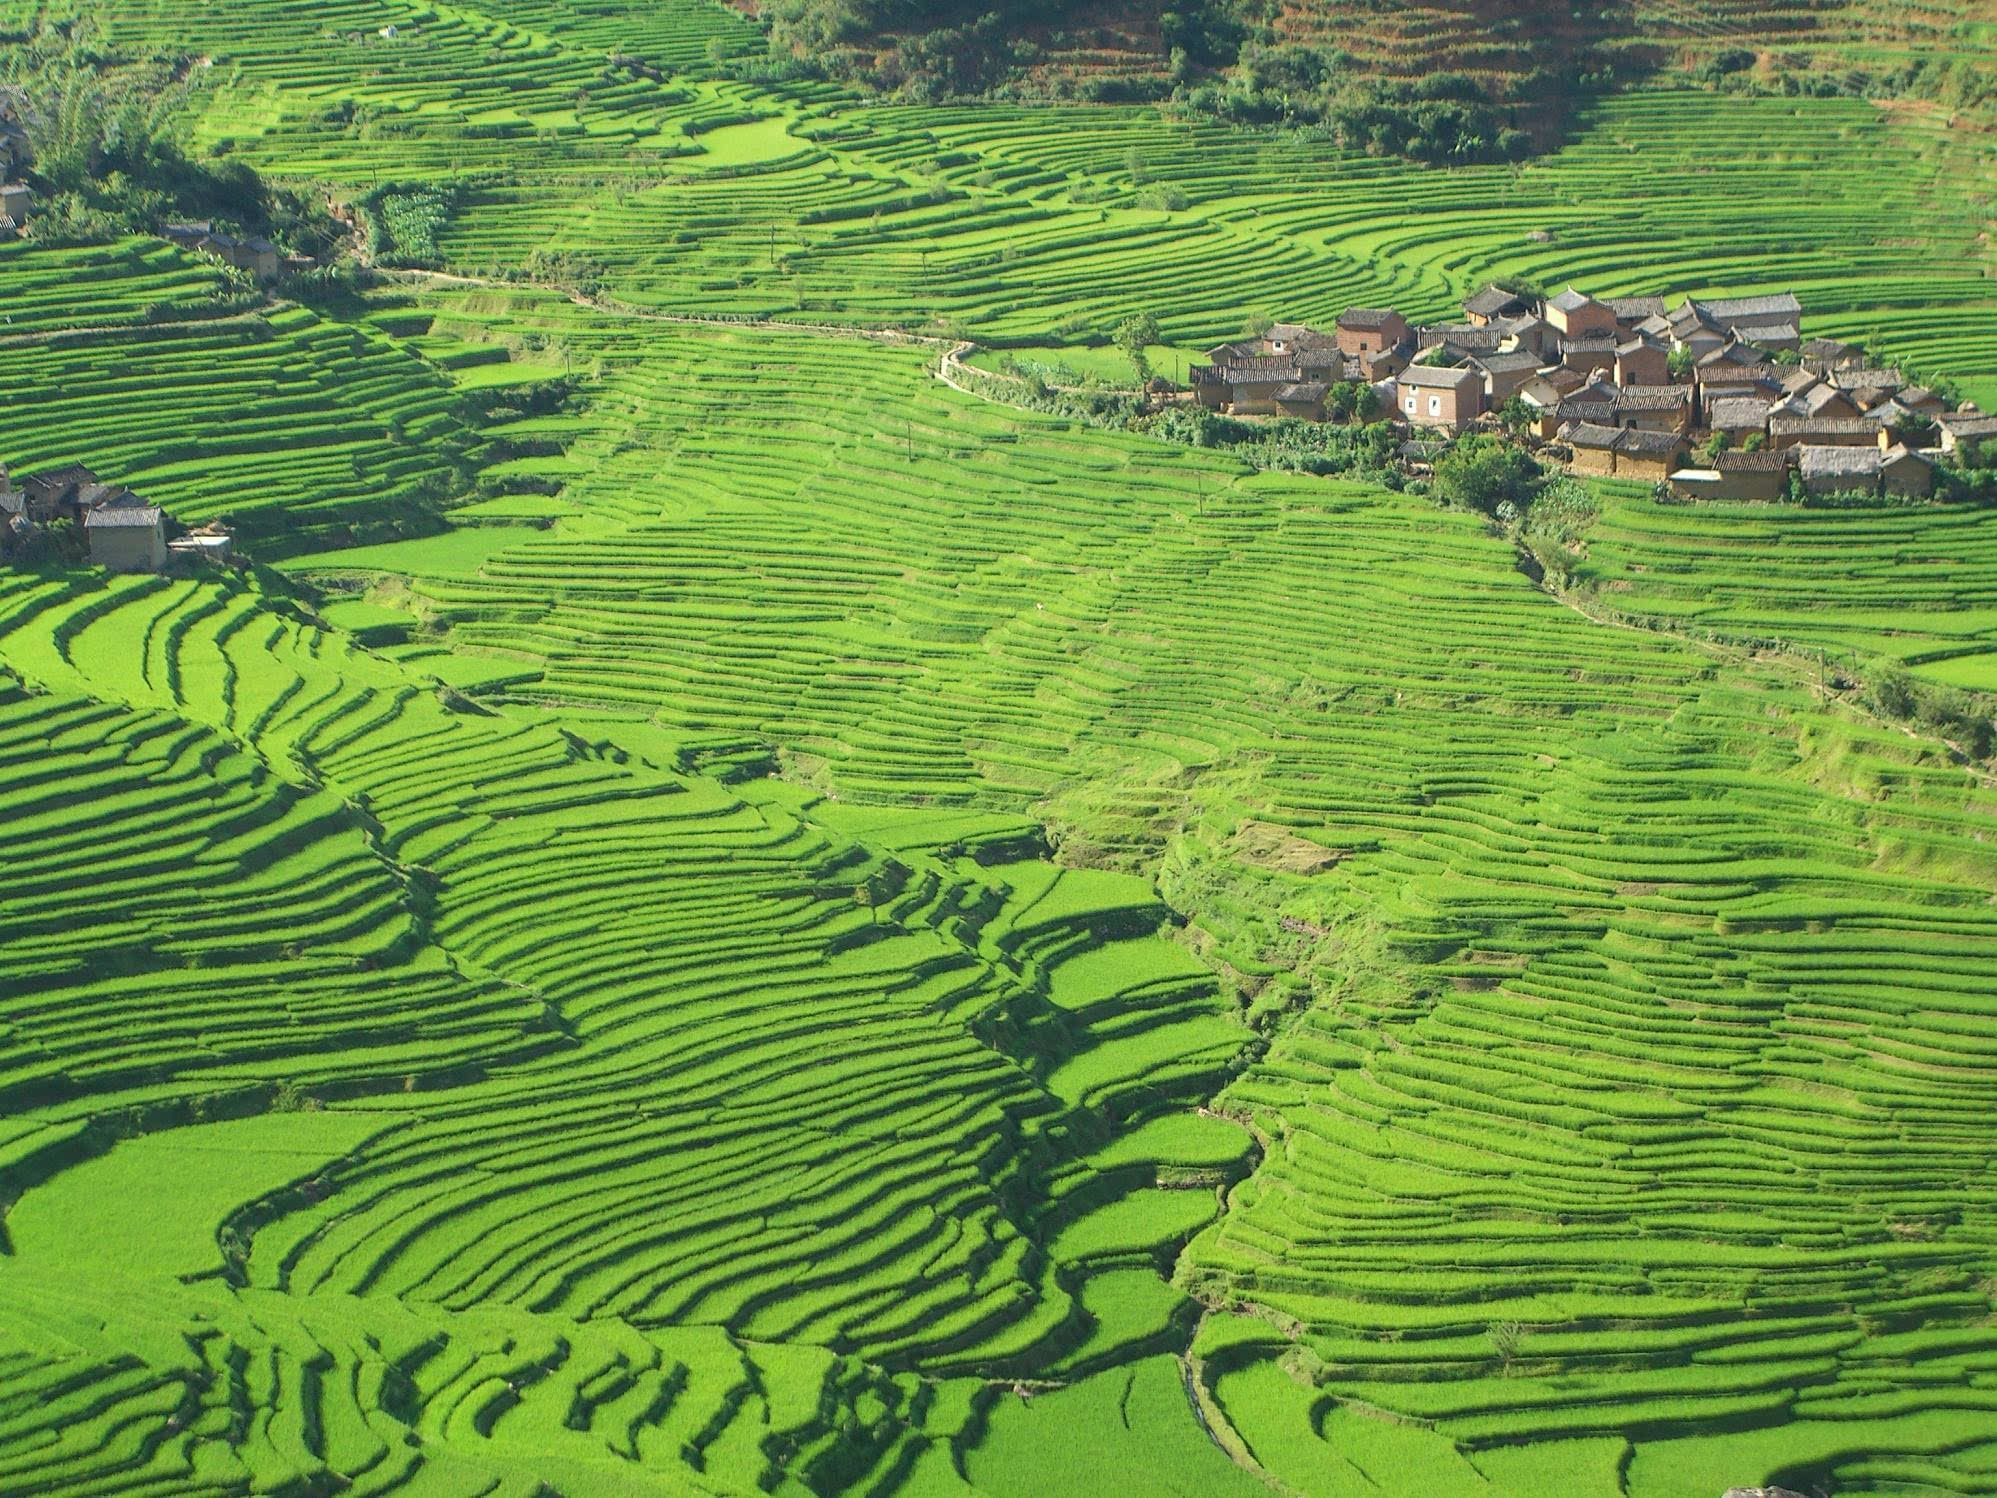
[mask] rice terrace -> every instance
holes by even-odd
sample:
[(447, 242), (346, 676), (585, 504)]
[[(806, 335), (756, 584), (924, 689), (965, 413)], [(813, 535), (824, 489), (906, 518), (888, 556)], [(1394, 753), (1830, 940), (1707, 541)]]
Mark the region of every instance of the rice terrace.
[(0, 1496), (1122, 1498), (1705, 1498), (1997, 1494), (1997, 9), (1987, 0), (741, 0), (0, 0)]

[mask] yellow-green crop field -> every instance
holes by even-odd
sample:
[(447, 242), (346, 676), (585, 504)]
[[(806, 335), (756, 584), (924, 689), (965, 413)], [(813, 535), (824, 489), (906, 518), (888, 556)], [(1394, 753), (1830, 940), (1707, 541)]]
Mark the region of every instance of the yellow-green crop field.
[[(1838, 1495), (1997, 1494), (1997, 780), (1945, 743), (1867, 715), (1838, 672), (1997, 691), (1997, 512), (1966, 507), (1696, 509), (1609, 484), (1563, 595), (1534, 584), (1483, 518), (1413, 493), (1293, 472), (980, 398), (935, 377), (956, 336), (1100, 370), (1115, 322), (1150, 310), (1172, 349), (1365, 301), (1431, 318), (1494, 273), (1617, 293), (1797, 290), (1821, 331), (1997, 397), (1991, 144), (1938, 118), (1858, 103), (1647, 90), (1591, 105), (1566, 146), (1527, 165), (1439, 171), (1128, 107), (911, 106), (739, 76), (754, 27), (708, 0), (112, 0), (92, 8), (105, 47), (199, 56), (187, 138), (347, 199), (388, 181), (446, 204), (433, 263), (348, 298), (248, 303), (207, 261), (151, 239), (0, 249), (0, 458), (16, 471), (80, 460), (194, 521), (229, 519), (256, 565), (140, 578), (60, 565), (0, 570), (0, 1498), (34, 1495), (1402, 1495), (1676, 1498), (1766, 1482)], [(0, 0), (0, 29), (63, 13), (70, 0)]]

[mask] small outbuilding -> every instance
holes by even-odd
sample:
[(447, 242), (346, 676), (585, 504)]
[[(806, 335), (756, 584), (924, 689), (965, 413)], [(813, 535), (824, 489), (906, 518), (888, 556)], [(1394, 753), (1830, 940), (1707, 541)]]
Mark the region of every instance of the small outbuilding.
[(1787, 491), (1789, 461), (1786, 454), (1772, 449), (1753, 452), (1722, 451), (1707, 464), (1674, 470), (1668, 477), (1674, 493), (1683, 498), (1711, 501), (1739, 501), (1768, 502), (1782, 499)]
[(33, 200), (32, 190), (24, 183), (10, 182), (0, 185), (0, 230), (17, 230), (26, 227), (32, 210)]
[(1277, 415), (1321, 422), (1325, 417), (1325, 402), (1330, 386), (1320, 382), (1299, 382), (1283, 386), (1275, 392), (1274, 403)]
[(1927, 459), (1902, 444), (1895, 443), (1880, 454), (1879, 470), (1881, 487), (1886, 494), (1912, 498), (1928, 498), (1933, 488), (1933, 466)]

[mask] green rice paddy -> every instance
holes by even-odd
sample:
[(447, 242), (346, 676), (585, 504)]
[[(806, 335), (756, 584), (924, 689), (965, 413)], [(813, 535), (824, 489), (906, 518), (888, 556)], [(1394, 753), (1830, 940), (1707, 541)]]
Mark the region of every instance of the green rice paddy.
[[(1767, 1481), (1844, 1493), (1997, 1492), (1997, 1010), (1997, 794), (1984, 771), (1824, 690), (1826, 662), (1996, 687), (1985, 511), (1669, 507), (1611, 485), (1585, 544), (1579, 611), (1538, 589), (1480, 520), (1413, 495), (1288, 473), (976, 400), (932, 377), (939, 344), (849, 336), (861, 324), (969, 335), (1053, 359), (1152, 309), (1176, 348), (1365, 300), (1428, 314), (1498, 270), (1621, 292), (1796, 287), (1818, 331), (1858, 335), (1979, 389), (1997, 382), (1985, 145), (1859, 104), (1651, 91), (1601, 105), (1567, 149), (1520, 169), (1435, 172), (1129, 109), (917, 108), (720, 75), (754, 31), (719, 5), (116, 2), (101, 19), (116, 44), (194, 48), (215, 62), (191, 129), (284, 176), (452, 183), (442, 279), (400, 281), (357, 306), (240, 305), (204, 263), (153, 241), (0, 252), (0, 462), (89, 462), (193, 520), (229, 516), (262, 566), (166, 578), (0, 570), (0, 1494), (1548, 1494), (1660, 1498)], [(595, 260), (596, 304), (516, 275), (545, 248)], [(525, 415), (505, 395), (561, 376), (567, 402)], [(1131, 155), (1187, 206), (1146, 206)]]

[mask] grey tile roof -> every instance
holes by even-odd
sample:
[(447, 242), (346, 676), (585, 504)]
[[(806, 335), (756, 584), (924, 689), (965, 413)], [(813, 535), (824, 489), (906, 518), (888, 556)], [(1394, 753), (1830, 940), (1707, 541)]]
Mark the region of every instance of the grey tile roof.
[(1623, 387), (1616, 396), (1616, 405), (1623, 410), (1679, 410), (1689, 404), (1690, 387), (1674, 385), (1633, 385)]
[(1712, 401), (1708, 418), (1713, 428), (1723, 430), (1758, 429), (1766, 426), (1770, 413), (1770, 402), (1757, 396), (1731, 396)]
[(85, 517), (85, 528), (132, 528), (158, 526), (162, 520), (162, 510), (155, 506), (113, 506), (90, 511)]
[(1803, 309), (1798, 299), (1790, 292), (1736, 298), (1704, 300), (1701, 304), (1708, 314), (1723, 321), (1780, 320), (1793, 321), (1801, 316)]
[(1522, 310), (1526, 305), (1524, 299), (1496, 285), (1488, 285), (1463, 303), (1465, 311), (1470, 314), (1488, 317), (1497, 317)]
[(1340, 314), (1337, 323), (1338, 327), (1359, 330), (1378, 329), (1397, 314), (1391, 309), (1353, 307)]
[(1396, 377), (1398, 383), (1418, 388), (1459, 389), (1467, 385), (1480, 382), (1476, 371), (1464, 367), (1438, 368), (1429, 366), (1411, 365)]

